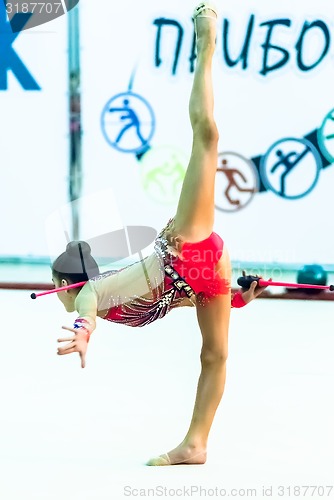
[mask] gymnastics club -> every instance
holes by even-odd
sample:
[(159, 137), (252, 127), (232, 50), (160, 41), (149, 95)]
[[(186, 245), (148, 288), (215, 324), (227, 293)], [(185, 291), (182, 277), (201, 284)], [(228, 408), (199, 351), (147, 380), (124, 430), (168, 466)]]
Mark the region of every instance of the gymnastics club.
[(36, 294), (37, 293), (33, 293), (29, 296), (33, 299), (35, 299), (38, 297), (54, 293), (67, 290), (70, 289), (77, 288), (84, 285), (88, 281), (84, 281), (80, 282), (68, 285), (63, 287), (57, 288), (52, 289), (47, 291)]
[(237, 281), (238, 285), (245, 289), (249, 289), (252, 282), (257, 280), (259, 287), (274, 286), (292, 288), (313, 289), (334, 291), (334, 285), (325, 286), (323, 285), (301, 284), (297, 283), (289, 283), (283, 282), (267, 281), (255, 276), (250, 275), (246, 276), (239, 277)]

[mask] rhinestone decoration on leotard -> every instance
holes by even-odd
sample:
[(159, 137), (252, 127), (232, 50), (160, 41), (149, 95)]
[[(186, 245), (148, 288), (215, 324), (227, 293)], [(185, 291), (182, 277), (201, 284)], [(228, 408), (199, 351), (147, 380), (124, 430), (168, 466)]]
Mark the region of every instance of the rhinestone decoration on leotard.
[[(123, 303), (115, 307), (111, 307), (105, 318), (110, 321), (128, 325), (129, 326), (144, 326), (158, 319), (162, 318), (174, 308), (179, 306), (182, 301), (187, 297), (195, 303), (195, 297), (194, 293), (187, 283), (173, 270), (169, 263), (164, 266), (169, 270), (165, 272), (165, 278), (160, 285), (152, 290), (153, 294), (152, 298), (148, 298), (135, 296), (128, 302)], [(170, 271), (174, 278), (169, 275)]]
[[(168, 243), (164, 235), (165, 229), (158, 236), (155, 241), (154, 248), (154, 252), (159, 263), (159, 272), (160, 276), (156, 276), (153, 281), (147, 278), (147, 284), (150, 290), (151, 294), (149, 298), (136, 295), (121, 300), (115, 295), (109, 299), (109, 309), (104, 319), (126, 325), (131, 326), (144, 326), (154, 321), (163, 317), (174, 308), (179, 306), (181, 302), (188, 298), (194, 306), (197, 298), (191, 287), (186, 282), (172, 267), (173, 256), (169, 250)], [(120, 270), (111, 272), (120, 272), (130, 266), (126, 266)], [(130, 265), (138, 265), (138, 262)]]

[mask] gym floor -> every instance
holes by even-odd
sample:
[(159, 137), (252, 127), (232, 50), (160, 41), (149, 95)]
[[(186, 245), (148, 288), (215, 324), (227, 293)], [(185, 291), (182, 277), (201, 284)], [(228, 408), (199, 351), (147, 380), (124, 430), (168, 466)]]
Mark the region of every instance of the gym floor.
[[(232, 311), (228, 373), (225, 394), (217, 413), (210, 437), (207, 463), (203, 466), (145, 467), (145, 461), (174, 447), (182, 440), (190, 420), (200, 367), (199, 356), (201, 342), (195, 311), (189, 308), (173, 311), (166, 317), (143, 329), (133, 329), (100, 320), (89, 346), (86, 368), (82, 371), (77, 354), (60, 357), (56, 355), (57, 339), (63, 335), (62, 324), (70, 326), (75, 316), (67, 314), (56, 297), (50, 295), (31, 302), (29, 291), (1, 290), (0, 294), (3, 318), (0, 357), (1, 397), (0, 497), (6, 500), (94, 500), (120, 499), (127, 496), (149, 498), (163, 492), (167, 498), (182, 494), (194, 498), (213, 495), (242, 497), (255, 496), (297, 496), (299, 487), (313, 486), (326, 488), (333, 484), (334, 456), (334, 334), (332, 326), (333, 301), (257, 300), (244, 309)], [(313, 498), (334, 496), (328, 489), (300, 490), (300, 497)]]

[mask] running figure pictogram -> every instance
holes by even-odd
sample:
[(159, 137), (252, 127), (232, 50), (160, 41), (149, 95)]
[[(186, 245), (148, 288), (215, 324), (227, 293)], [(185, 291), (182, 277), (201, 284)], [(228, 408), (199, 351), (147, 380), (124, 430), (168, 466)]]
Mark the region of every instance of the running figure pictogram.
[(230, 195), (230, 191), (233, 187), (241, 193), (243, 192), (254, 193), (256, 189), (252, 188), (247, 188), (240, 186), (239, 181), (236, 177), (239, 176), (245, 184), (247, 180), (243, 174), (239, 169), (235, 168), (228, 167), (228, 161), (224, 158), (221, 163), (222, 163), (222, 167), (217, 169), (217, 172), (222, 172), (226, 177), (228, 181), (228, 184), (225, 190), (224, 194), (227, 199), (231, 205), (235, 205), (240, 206), (240, 199), (232, 199)]

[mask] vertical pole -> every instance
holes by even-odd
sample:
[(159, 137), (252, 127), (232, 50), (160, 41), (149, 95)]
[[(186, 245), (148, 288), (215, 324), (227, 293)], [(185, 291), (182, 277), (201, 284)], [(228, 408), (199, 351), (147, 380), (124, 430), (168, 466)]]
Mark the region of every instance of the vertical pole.
[(68, 54), (69, 88), (70, 134), (69, 169), (69, 199), (71, 203), (72, 227), (72, 239), (76, 240), (80, 239), (80, 200), (82, 189), (82, 160), (81, 129), (81, 104), (80, 81), (80, 40), (79, 17), (79, 7), (78, 5), (68, 12)]

